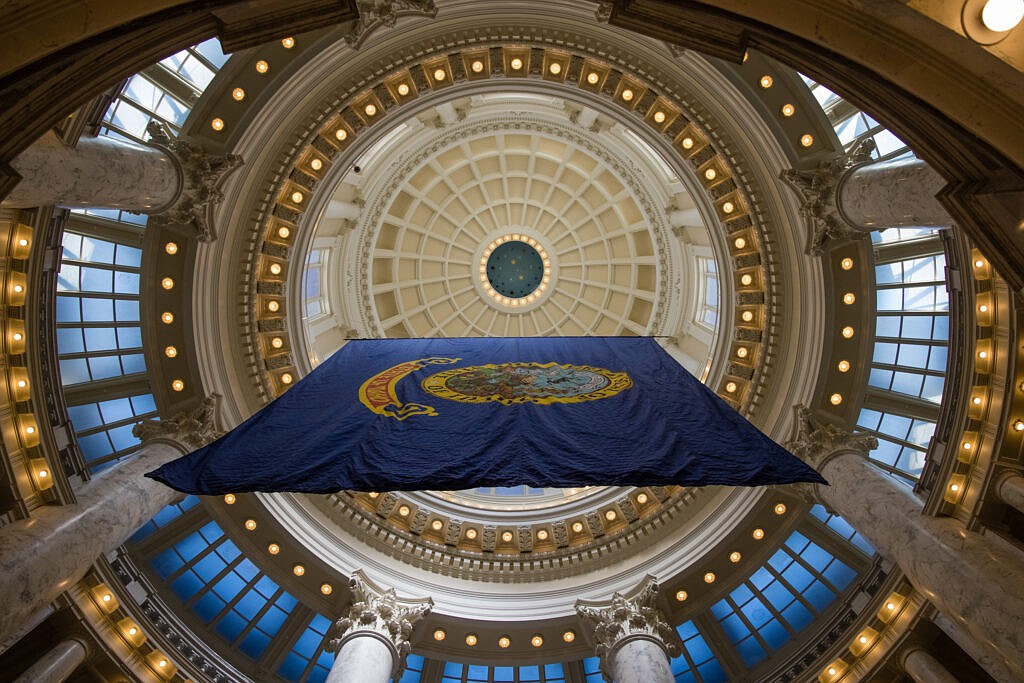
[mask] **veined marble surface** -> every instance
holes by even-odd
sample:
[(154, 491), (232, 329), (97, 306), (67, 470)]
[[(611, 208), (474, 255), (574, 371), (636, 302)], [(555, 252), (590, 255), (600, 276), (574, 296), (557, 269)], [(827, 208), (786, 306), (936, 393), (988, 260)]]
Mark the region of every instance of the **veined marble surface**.
[(838, 209), (845, 220), (854, 226), (867, 230), (877, 230), (891, 227), (908, 226), (950, 227), (953, 221), (934, 196), (946, 185), (941, 176), (923, 161), (913, 158), (904, 160), (879, 162), (855, 167), (840, 180), (837, 190)]
[(393, 669), (392, 651), (375, 635), (356, 636), (345, 642), (336, 656), (334, 663), (325, 683), (388, 683)]
[[(974, 643), (976, 651), (984, 652), (1012, 675), (1005, 683), (1024, 680), (1024, 574), (1024, 554), (1011, 547), (994, 543), (985, 536), (965, 530), (960, 522), (951, 518), (936, 518), (921, 514), (921, 503), (909, 492), (872, 465), (858, 452), (844, 452), (827, 461), (820, 472), (832, 486), (816, 486), (822, 500), (868, 539), (880, 553), (896, 562), (916, 589), (920, 591)], [(993, 666), (988, 672), (997, 678)]]
[(179, 499), (181, 494), (143, 475), (148, 471), (180, 456), (182, 451), (167, 443), (155, 442), (146, 445), (131, 458), (101, 474), (86, 484), (77, 493), (78, 503), (65, 506), (47, 506), (33, 510), (31, 518), (12, 523), (0, 530), (0, 575), (8, 588), (5, 598), (0, 604), (0, 638), (16, 628), (32, 614), (45, 607), (81, 578), (100, 554), (113, 550), (164, 507)]
[(668, 657), (663, 646), (645, 638), (638, 638), (629, 641), (618, 648), (614, 655), (613, 662), (613, 683), (674, 683), (675, 679), (672, 675)]
[(7, 206), (21, 208), (54, 204), (70, 208), (98, 207), (147, 212), (168, 207), (180, 193), (182, 181), (178, 167), (168, 154), (156, 148), (106, 137), (83, 137), (75, 147), (66, 146), (53, 132), (49, 132), (11, 162), (12, 167), (22, 176), (22, 180), (3, 203)]

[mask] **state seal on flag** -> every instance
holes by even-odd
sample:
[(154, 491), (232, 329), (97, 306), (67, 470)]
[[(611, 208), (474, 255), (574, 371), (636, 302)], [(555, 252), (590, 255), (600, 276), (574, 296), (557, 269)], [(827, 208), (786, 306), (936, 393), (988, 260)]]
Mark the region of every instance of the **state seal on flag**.
[(439, 398), (468, 403), (496, 402), (505, 405), (528, 403), (543, 404), (584, 402), (607, 398), (631, 387), (633, 383), (628, 374), (597, 367), (572, 365), (555, 363), (510, 362), (457, 368), (437, 373), (423, 380), (421, 386), (428, 393)]

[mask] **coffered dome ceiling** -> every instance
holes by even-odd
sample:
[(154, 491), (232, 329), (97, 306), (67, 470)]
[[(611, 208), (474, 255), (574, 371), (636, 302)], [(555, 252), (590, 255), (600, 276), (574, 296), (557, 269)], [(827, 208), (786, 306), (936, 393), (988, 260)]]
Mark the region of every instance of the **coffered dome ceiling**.
[[(271, 68), (280, 73), (230, 141), (247, 166), (227, 183), (219, 216), (224, 234), (198, 251), (194, 298), (204, 387), (222, 393), (229, 422), (239, 421), (289, 386), (353, 337), (657, 335), (672, 355), (778, 440), (788, 435), (791, 407), (812, 389), (816, 349), (803, 341), (821, 333), (821, 302), (801, 300), (821, 266), (799, 254), (796, 205), (775, 180), (789, 160), (763, 121), (715, 67), (693, 54), (673, 55), (664, 45), (608, 28), (572, 3), (553, 3), (544, 15), (496, 14), (486, 23), (454, 4), (436, 20), (373, 36), (357, 52), (329, 35)], [(312, 574), (338, 578), (360, 569), (406, 594), (434, 597), (434, 622), (571, 620), (576, 598), (631, 589), (647, 573), (669, 586), (695, 585), (712, 565), (722, 581), (751, 571), (747, 563), (725, 561), (724, 545), (749, 546), (753, 527), (775, 536), (791, 526), (788, 518), (770, 514), (780, 496), (762, 489), (587, 489), (253, 496), (243, 508), (258, 524), (251, 552), (266, 555), (266, 533), (300, 547)], [(239, 74), (264, 55), (236, 56)], [(224, 362), (217, 348), (243, 348)], [(203, 111), (215, 114), (220, 104), (212, 98)], [(244, 513), (237, 504), (225, 516)]]

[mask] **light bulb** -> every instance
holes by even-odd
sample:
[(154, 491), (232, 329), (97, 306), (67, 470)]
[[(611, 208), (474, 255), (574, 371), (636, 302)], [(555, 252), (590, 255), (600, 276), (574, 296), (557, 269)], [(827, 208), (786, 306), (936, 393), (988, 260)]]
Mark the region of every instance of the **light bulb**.
[(538, 634), (531, 637), (531, 645), (534, 647), (539, 647), (543, 645), (543, 637)]
[(781, 113), (786, 117), (791, 117), (795, 112), (795, 108), (792, 104), (786, 103), (781, 109)]
[(475, 73), (479, 73), (483, 71), (484, 66), (483, 62), (479, 60), (475, 60), (471, 65), (471, 70)]
[(773, 78), (769, 75), (763, 75), (760, 79), (759, 83), (762, 88), (766, 89), (770, 88), (773, 84)]
[(250, 518), (245, 521), (244, 525), (247, 530), (253, 531), (257, 528), (257, 524), (256, 520)]
[(287, 49), (291, 49), (295, 45), (295, 41), (293, 37), (287, 37), (283, 38), (281, 42), (283, 47)]
[(704, 576), (705, 583), (711, 584), (716, 580), (716, 576), (714, 572), (707, 572)]
[(409, 87), (406, 83), (402, 83), (397, 86), (397, 92), (402, 96), (408, 95), (410, 91)]
[(269, 63), (264, 60), (260, 60), (255, 63), (255, 68), (258, 73), (264, 74), (268, 72), (269, 68)]
[(513, 70), (518, 70), (522, 68), (523, 64), (522, 60), (518, 57), (511, 60), (510, 65)]
[(600, 78), (599, 74), (596, 72), (590, 72), (587, 76), (587, 82), (592, 85), (596, 84)]
[(465, 642), (467, 646), (472, 647), (476, 646), (478, 642), (478, 638), (476, 634), (470, 633), (465, 636)]
[(990, 30), (997, 32), (1006, 32), (1017, 26), (1024, 17), (1024, 0), (988, 0), (982, 10), (981, 19), (984, 25)]
[(756, 528), (752, 533), (752, 537), (756, 540), (761, 540), (764, 538), (765, 534), (764, 530), (760, 528)]
[(174, 242), (168, 242), (165, 246), (165, 250), (167, 254), (172, 255), (176, 254), (178, 251), (178, 245)]
[(211, 120), (211, 127), (214, 131), (218, 131), (218, 132), (223, 130), (225, 125), (223, 120), (220, 118), (215, 118)]
[(841, 394), (835, 393), (830, 396), (830, 401), (833, 405), (837, 405), (841, 404), (843, 399)]
[(777, 503), (774, 507), (774, 513), (777, 515), (782, 515), (786, 513), (787, 508), (784, 503)]
[(575, 639), (575, 634), (573, 630), (568, 630), (563, 633), (563, 641), (567, 643), (572, 643)]
[(301, 563), (293, 565), (293, 572), (296, 576), (300, 576), (304, 575), (305, 571), (305, 567)]
[(438, 628), (433, 632), (433, 636), (436, 641), (442, 641), (446, 638), (446, 633), (444, 629)]
[(683, 590), (678, 590), (675, 595), (676, 599), (681, 602), (687, 600), (688, 596), (687, 591)]
[(171, 387), (174, 391), (179, 392), (183, 391), (184, 387), (184, 383), (181, 379), (172, 380)]
[(805, 134), (800, 138), (800, 142), (803, 147), (809, 147), (813, 144), (814, 140), (813, 136), (809, 134)]
[(501, 636), (498, 641), (499, 647), (503, 649), (507, 649), (511, 643), (509, 636)]
[(170, 312), (163, 312), (161, 315), (161, 320), (164, 324), (168, 324), (172, 323), (174, 319), (174, 315)]
[(446, 71), (442, 68), (437, 68), (433, 73), (434, 79), (437, 81), (441, 81), (445, 80), (446, 76)]
[(342, 128), (338, 128), (335, 133), (335, 137), (340, 141), (343, 141), (347, 139), (348, 135), (348, 131)]
[(234, 100), (239, 101), (244, 100), (246, 94), (244, 89), (240, 87), (237, 87), (232, 90), (232, 96)]
[(664, 122), (666, 118), (666, 114), (662, 111), (656, 111), (653, 116), (654, 121), (659, 124)]
[(320, 592), (324, 595), (330, 595), (333, 591), (333, 586), (329, 583), (323, 583), (320, 587)]
[(557, 63), (552, 63), (549, 67), (549, 71), (552, 75), (556, 75), (560, 74), (561, 70), (561, 64)]
[(623, 100), (628, 102), (632, 100), (634, 96), (633, 90), (627, 88), (622, 91), (621, 96)]

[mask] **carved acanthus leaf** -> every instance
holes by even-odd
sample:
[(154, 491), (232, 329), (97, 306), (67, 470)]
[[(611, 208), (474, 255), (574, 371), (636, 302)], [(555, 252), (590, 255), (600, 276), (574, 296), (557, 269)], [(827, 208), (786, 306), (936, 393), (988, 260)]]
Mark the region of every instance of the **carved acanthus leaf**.
[(134, 426), (132, 433), (144, 443), (153, 440), (169, 440), (179, 443), (190, 450), (195, 450), (213, 441), (224, 433), (219, 428), (219, 407), (220, 395), (212, 394), (204, 399), (202, 403), (193, 410), (185, 411), (165, 420), (146, 419)]
[(785, 445), (787, 449), (813, 467), (820, 470), (831, 457), (842, 451), (855, 451), (866, 455), (878, 446), (877, 438), (869, 434), (861, 434), (850, 432), (830, 423), (823, 422), (816, 418), (810, 409), (802, 405), (798, 405), (794, 407), (796, 415), (796, 436)]
[(358, 49), (362, 43), (371, 32), (380, 27), (395, 27), (398, 17), (406, 15), (418, 15), (432, 18), (436, 16), (437, 11), (434, 0), (357, 0), (358, 13), (359, 17), (349, 34), (345, 35), (345, 42), (350, 46)]
[(394, 662), (392, 677), (395, 681), (400, 678), (404, 669), (406, 657), (411, 650), (410, 640), (416, 623), (430, 613), (434, 602), (429, 598), (411, 600), (399, 598), (393, 588), (383, 589), (369, 581), (361, 571), (356, 571), (350, 579), (349, 586), (353, 598), (347, 614), (338, 619), (333, 626), (327, 649), (336, 652), (349, 640), (361, 633), (369, 632), (389, 644)]
[(848, 224), (843, 218), (838, 206), (837, 189), (840, 180), (850, 168), (871, 161), (871, 155), (875, 148), (874, 140), (868, 137), (847, 154), (840, 154), (831, 160), (820, 163), (816, 168), (808, 170), (786, 169), (780, 175), (802, 198), (801, 211), (811, 224), (812, 230), (806, 249), (808, 254), (816, 256), (822, 253), (826, 244), (831, 240), (863, 239), (868, 233)]
[(163, 149), (175, 159), (182, 171), (182, 188), (175, 202), (165, 210), (151, 215), (149, 225), (183, 225), (192, 228), (195, 237), (202, 241), (212, 241), (215, 237), (213, 226), (213, 211), (216, 205), (223, 197), (221, 185), (227, 176), (244, 162), (241, 157), (233, 154), (210, 154), (194, 143), (172, 137), (166, 124), (154, 120), (149, 122), (147, 129), (152, 144)]
[(620, 642), (627, 637), (644, 636), (663, 645), (671, 658), (681, 655), (682, 645), (678, 633), (669, 625), (662, 612), (657, 606), (658, 583), (649, 576), (633, 595), (628, 597), (616, 592), (609, 603), (599, 604), (587, 604), (582, 601), (576, 602), (576, 611), (595, 646), (595, 651), (600, 659), (600, 668), (606, 680), (612, 682), (612, 659)]

